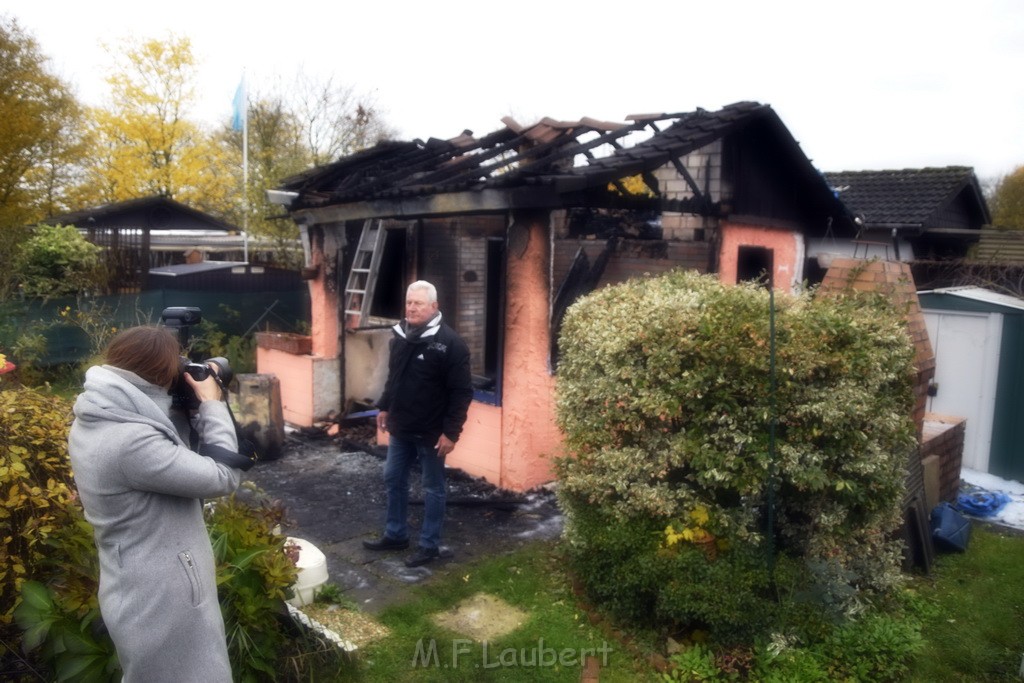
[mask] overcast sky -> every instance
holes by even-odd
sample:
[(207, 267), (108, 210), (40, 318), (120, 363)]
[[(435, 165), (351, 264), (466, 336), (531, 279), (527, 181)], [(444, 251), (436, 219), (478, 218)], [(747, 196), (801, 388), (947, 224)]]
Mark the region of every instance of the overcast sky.
[(404, 139), (455, 136), (466, 128), (481, 136), (501, 127), (506, 114), (526, 124), (539, 118), (624, 120), (628, 114), (712, 109), (747, 99), (771, 105), (820, 171), (972, 165), (982, 182), (1024, 166), (1024, 0), (807, 0), (646, 0), (626, 2), (560, 0), (497, 2), (485, 0), (281, 2), (101, 0), (0, 0), (0, 13), (16, 17), (51, 59), (53, 70), (71, 84), (85, 103), (100, 104), (107, 90), (102, 78), (113, 63), (100, 42), (118, 45), (121, 38), (189, 37), (201, 70), (199, 119), (215, 124), (231, 119), (233, 95), (244, 70), (253, 89), (269, 90), (301, 69), (319, 78), (329, 75), (369, 96)]

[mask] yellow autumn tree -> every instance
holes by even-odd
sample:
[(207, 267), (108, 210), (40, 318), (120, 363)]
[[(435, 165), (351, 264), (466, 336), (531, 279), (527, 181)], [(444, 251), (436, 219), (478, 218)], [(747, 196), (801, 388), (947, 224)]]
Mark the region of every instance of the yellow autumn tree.
[(78, 197), (80, 207), (156, 195), (168, 197), (217, 216), (225, 216), (239, 200), (232, 167), (237, 165), (234, 153), (221, 138), (206, 131), (190, 117), (196, 98), (195, 84), (197, 67), (189, 39), (171, 36), (166, 40), (126, 40), (118, 51), (109, 50), (116, 62), (107, 78), (110, 89), (109, 105), (89, 111), (88, 147), (90, 151)]
[(64, 196), (69, 172), (77, 158), (79, 105), (67, 85), (51, 72), (47, 57), (41, 52), (35, 39), (12, 18), (0, 16), (0, 300), (8, 295), (15, 283), (11, 280), (12, 262), (18, 245), (30, 235), (27, 226), (66, 207)]

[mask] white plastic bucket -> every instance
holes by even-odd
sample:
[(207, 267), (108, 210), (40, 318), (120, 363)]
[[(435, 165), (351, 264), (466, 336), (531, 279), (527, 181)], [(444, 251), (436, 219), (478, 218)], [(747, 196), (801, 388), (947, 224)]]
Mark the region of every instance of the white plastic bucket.
[(328, 580), (328, 574), (325, 555), (311, 543), (304, 539), (288, 537), (287, 543), (299, 546), (299, 555), (296, 565), (298, 569), (298, 576), (296, 582), (292, 587), (295, 595), (286, 602), (296, 607), (301, 607), (312, 603), (315, 597), (316, 591)]

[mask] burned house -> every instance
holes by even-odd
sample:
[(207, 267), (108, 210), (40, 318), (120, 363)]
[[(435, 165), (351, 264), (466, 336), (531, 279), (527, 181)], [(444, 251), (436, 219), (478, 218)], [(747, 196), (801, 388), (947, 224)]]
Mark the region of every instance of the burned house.
[(476, 393), (463, 436), (448, 463), (506, 488), (523, 490), (551, 479), (551, 458), (560, 453), (560, 436), (555, 424), (554, 392), (559, 324), (567, 307), (579, 296), (606, 284), (680, 268), (717, 273), (725, 283), (753, 279), (786, 291), (801, 286), (815, 260), (807, 244), (830, 237), (849, 240), (857, 236), (857, 223), (769, 105), (743, 101), (714, 111), (629, 116), (626, 123), (544, 120), (526, 127), (507, 117), (501, 129), (479, 138), (468, 132), (448, 140), (389, 141), (286, 180), (269, 193), (301, 228), (312, 304), (312, 345), (308, 353), (263, 346), (257, 350), (260, 371), (279, 375), (286, 420), (304, 426), (374, 404), (384, 385), (390, 326), (402, 316), (405, 286), (416, 278), (436, 283), (442, 312), (470, 345)]

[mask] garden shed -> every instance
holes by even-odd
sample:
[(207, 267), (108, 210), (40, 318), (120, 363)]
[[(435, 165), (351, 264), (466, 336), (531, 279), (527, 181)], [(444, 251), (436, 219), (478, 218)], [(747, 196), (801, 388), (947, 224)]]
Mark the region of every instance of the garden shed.
[(977, 287), (954, 287), (919, 292), (919, 298), (935, 354), (935, 378), (930, 393), (929, 412), (966, 418), (963, 458), (963, 467), (1019, 481), (1024, 480), (1024, 453), (1020, 447), (1024, 442), (1024, 358), (1020, 351), (1024, 344), (1024, 299)]

